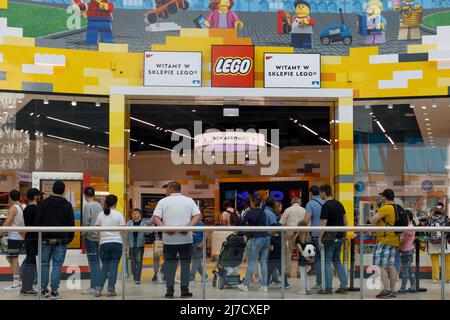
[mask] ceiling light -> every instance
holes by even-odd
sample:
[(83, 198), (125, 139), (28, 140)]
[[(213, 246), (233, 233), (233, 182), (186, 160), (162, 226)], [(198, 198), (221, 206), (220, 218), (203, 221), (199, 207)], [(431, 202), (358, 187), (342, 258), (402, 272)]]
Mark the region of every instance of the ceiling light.
[(76, 102), (75, 100), (71, 102), (71, 105), (75, 107), (76, 105), (77, 107), (77, 100)]
[(77, 151), (77, 149), (75, 148), (71, 149), (74, 151)]
[(96, 107), (100, 107), (101, 105), (100, 101), (98, 99), (95, 104)]
[(144, 145), (144, 142), (139, 143), (142, 145)]
[(33, 116), (34, 115), (33, 111), (31, 114), (30, 112), (30, 116)]
[(393, 105), (391, 103), (388, 105), (388, 109), (393, 109)]
[(40, 114), (39, 114), (35, 117), (39, 118), (40, 116)]
[(58, 136), (47, 134), (47, 137), (53, 138), (65, 141), (72, 142), (80, 144), (84, 144), (84, 142), (79, 141), (71, 139)]
[(420, 107), (423, 109), (427, 109), (427, 107), (425, 106)]
[(192, 111), (194, 114), (197, 110), (196, 109), (192, 109)]
[(383, 133), (387, 133), (386, 132), (384, 128), (381, 123), (380, 123), (377, 119), (376, 122), (379, 127), (382, 131)]
[(149, 126), (155, 127), (157, 126), (153, 124), (139, 119), (132, 117), (130, 117), (130, 119), (135, 121)]
[(318, 136), (318, 133), (317, 133), (305, 125), (301, 125), (302, 127), (309, 131), (313, 134), (317, 136)]
[(138, 140), (131, 138), (129, 139), (134, 142), (138, 142)]
[(373, 115), (373, 112), (370, 112), (369, 115)]
[(365, 109), (370, 109), (370, 105), (365, 105)]
[(428, 118), (423, 119), (426, 121), (427, 121), (431, 120)]
[(299, 121), (296, 119), (292, 122), (297, 123)]
[(109, 132), (105, 131), (105, 134), (109, 135)]
[(172, 130), (167, 130), (167, 131), (177, 135), (182, 136), (188, 138), (192, 140), (193, 140), (195, 139), (190, 136), (185, 135)]
[(49, 103), (49, 102), (48, 98), (44, 98), (43, 103), (44, 105), (48, 105)]
[(97, 147), (105, 150), (109, 150), (109, 148), (101, 146), (97, 146)]
[[(170, 151), (172, 152), (173, 150), (168, 148), (153, 144), (148, 144), (151, 146), (165, 150)], [(184, 157), (185, 155), (183, 152), (182, 156)]]
[(436, 100), (434, 97), (432, 100), (432, 108), (436, 108), (437, 106)]
[(428, 134), (432, 134), (432, 132), (428, 132)]
[(239, 117), (239, 108), (224, 108), (223, 111), (223, 116), (226, 117)]
[(91, 128), (86, 126), (71, 122), (67, 121), (52, 117), (48, 116), (46, 116), (47, 119), (63, 123), (74, 126), (90, 130)]
[(385, 136), (394, 147), (395, 145), (395, 144), (391, 137), (389, 135), (385, 134)]
[(412, 104), (410, 104), (410, 108), (413, 109), (414, 109), (414, 105)]

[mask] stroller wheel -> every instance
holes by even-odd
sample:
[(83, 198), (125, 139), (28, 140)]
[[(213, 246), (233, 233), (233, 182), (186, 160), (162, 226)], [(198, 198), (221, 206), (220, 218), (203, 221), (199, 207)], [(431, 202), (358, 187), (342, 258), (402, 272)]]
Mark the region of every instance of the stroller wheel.
[(219, 285), (218, 283), (219, 289), (224, 289), (225, 283), (225, 282), (223, 277), (219, 277)]
[(212, 280), (212, 286), (215, 287), (216, 287), (217, 283), (217, 275), (215, 272)]

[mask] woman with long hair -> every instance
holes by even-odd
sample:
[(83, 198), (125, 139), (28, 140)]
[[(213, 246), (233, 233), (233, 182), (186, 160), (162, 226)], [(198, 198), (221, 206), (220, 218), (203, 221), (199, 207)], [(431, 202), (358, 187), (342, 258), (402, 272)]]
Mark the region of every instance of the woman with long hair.
[[(122, 254), (123, 238), (119, 231), (106, 231), (104, 232), (100, 232), (100, 256), (102, 263), (102, 276), (99, 287), (95, 288), (95, 297), (100, 297), (107, 278), (108, 279), (107, 294), (108, 297), (116, 296), (115, 289), (115, 285), (117, 280), (118, 266)], [(115, 210), (118, 199), (115, 195), (108, 195), (105, 200), (104, 209), (98, 216), (96, 225), (104, 227), (124, 226), (125, 222), (123, 214)]]

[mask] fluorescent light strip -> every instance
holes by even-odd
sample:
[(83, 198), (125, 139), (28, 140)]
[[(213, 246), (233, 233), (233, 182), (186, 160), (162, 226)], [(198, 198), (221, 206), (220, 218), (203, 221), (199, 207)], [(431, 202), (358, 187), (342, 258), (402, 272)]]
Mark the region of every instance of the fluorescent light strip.
[(148, 145), (158, 148), (172, 152), (174, 150), (167, 148), (163, 147), (158, 145), (152, 144), (151, 143)]
[(63, 123), (74, 126), (82, 128), (89, 130), (92, 128), (85, 126), (71, 122), (67, 121), (52, 117), (48, 116), (46, 116), (47, 119)]
[(267, 141), (264, 142), (269, 145), (279, 149), (280, 147)]
[(385, 134), (386, 137), (390, 142), (394, 147), (395, 145), (395, 144), (391, 137), (389, 135)]
[(167, 131), (177, 135), (182, 136), (188, 138), (192, 140), (193, 140), (195, 139), (190, 136), (185, 135), (172, 130), (167, 129)]
[(84, 144), (84, 142), (79, 141), (66, 138), (58, 136), (54, 136), (54, 135), (47, 134), (47, 137), (53, 138), (65, 141), (72, 142), (80, 144)]
[(155, 127), (157, 126), (153, 124), (139, 119), (132, 117), (130, 117), (130, 119), (140, 123), (145, 124), (149, 126)]
[(138, 140), (131, 138), (129, 139), (134, 142), (138, 142)]
[(109, 150), (109, 148), (101, 146), (97, 146), (97, 147), (105, 150)]
[(327, 143), (327, 144), (331, 144), (332, 143), (328, 140), (324, 138), (320, 137), (319, 139)]
[(376, 122), (379, 127), (382, 131), (383, 133), (387, 133), (386, 132), (384, 128), (381, 123), (380, 123), (377, 119)]
[(301, 125), (301, 126), (315, 135), (318, 136), (318, 133), (317, 133), (305, 125)]

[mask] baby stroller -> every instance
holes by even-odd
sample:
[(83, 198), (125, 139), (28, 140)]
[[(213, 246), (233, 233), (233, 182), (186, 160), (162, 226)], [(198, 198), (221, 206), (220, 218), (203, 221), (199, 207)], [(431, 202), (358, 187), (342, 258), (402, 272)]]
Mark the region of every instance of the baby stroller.
[(218, 285), (219, 289), (222, 289), (226, 286), (237, 285), (241, 283), (239, 271), (239, 267), (242, 261), (246, 244), (243, 235), (230, 234), (224, 242), (223, 242), (219, 257), (216, 263), (216, 270), (213, 270), (213, 277), (212, 284), (214, 288)]

